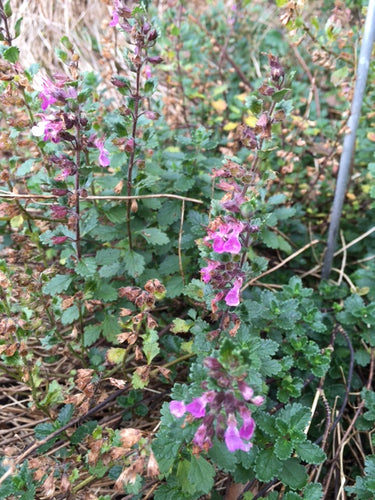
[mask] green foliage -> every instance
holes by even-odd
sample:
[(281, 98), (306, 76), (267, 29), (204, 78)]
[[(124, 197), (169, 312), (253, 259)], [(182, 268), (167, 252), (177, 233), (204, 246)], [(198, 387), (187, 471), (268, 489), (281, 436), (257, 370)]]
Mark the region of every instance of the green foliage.
[[(322, 470), (327, 478), (337, 465), (335, 427), (350, 428), (365, 464), (352, 465), (350, 446), (340, 449), (349, 495), (362, 500), (375, 497), (372, 429), (375, 416), (375, 396), (372, 389), (375, 312), (374, 220), (375, 177), (373, 145), (373, 91), (366, 96), (342, 225), (341, 244), (333, 269), (340, 281), (318, 282), (325, 235), (355, 73), (353, 63), (362, 25), (359, 4), (334, 2), (296, 3), (276, 0), (276, 8), (257, 0), (240, 2), (229, 14), (225, 3), (215, 1), (194, 11), (192, 6), (175, 1), (158, 19), (158, 10), (147, 1), (135, 7), (116, 36), (108, 29), (106, 43), (123, 51), (121, 61), (113, 54), (108, 66), (122, 73), (108, 80), (108, 68), (97, 74), (80, 70), (76, 48), (66, 35), (55, 52), (67, 76), (54, 78), (40, 93), (34, 81), (38, 68), (21, 69), (22, 52), (14, 43), (21, 33), (22, 19), (13, 14), (10, 0), (4, 3), (0, 33), (2, 107), (0, 111), (1, 185), (0, 242), (0, 367), (6, 378), (28, 391), (31, 406), (47, 418), (34, 427), (34, 441), (45, 440), (36, 457), (48, 461), (39, 482), (26, 459), (0, 485), (0, 498), (32, 499), (47, 496), (43, 488), (48, 476), (58, 485), (68, 478), (70, 496), (80, 495), (86, 481), (107, 478), (115, 482), (118, 494), (141, 498), (145, 494), (159, 500), (219, 499), (230, 482), (246, 484), (243, 500), (251, 499), (254, 485), (270, 499), (323, 499)], [(185, 405), (211, 394), (222, 394), (228, 406), (211, 409), (209, 400), (200, 418), (189, 411), (178, 417), (171, 413), (170, 399)], [(239, 437), (234, 451), (229, 451), (226, 432), (235, 417)], [(222, 227), (242, 223), (237, 251)], [(202, 447), (195, 435), (202, 424), (214, 432)], [(238, 305), (225, 300), (237, 283), (239, 290)], [(111, 429), (101, 424), (101, 410), (110, 410)], [(252, 436), (245, 424), (248, 410), (256, 425)], [(93, 38), (91, 45), (102, 57), (107, 48)], [(221, 251), (214, 238), (231, 245), (231, 251)], [(205, 276), (202, 269), (213, 262), (220, 265)], [(0, 474), (7, 474), (8, 457), (2, 459)], [(371, 64), (369, 81), (375, 81), (375, 65)], [(43, 117), (53, 121), (41, 131)], [(53, 449), (60, 439), (66, 446)], [(73, 421), (75, 428), (62, 432)]]

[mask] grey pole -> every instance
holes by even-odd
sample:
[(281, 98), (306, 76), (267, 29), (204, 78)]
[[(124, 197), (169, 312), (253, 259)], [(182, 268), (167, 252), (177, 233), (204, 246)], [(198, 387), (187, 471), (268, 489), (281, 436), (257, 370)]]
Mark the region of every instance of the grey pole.
[(326, 250), (323, 265), (321, 279), (328, 279), (331, 270), (334, 253), (336, 245), (343, 205), (345, 197), (349, 174), (351, 161), (355, 148), (356, 133), (360, 117), (361, 108), (365, 90), (373, 44), (375, 40), (375, 0), (369, 0), (368, 8), (365, 23), (364, 30), (357, 71), (357, 78), (355, 86), (350, 116), (348, 122), (349, 133), (345, 135), (336, 186), (329, 227)]

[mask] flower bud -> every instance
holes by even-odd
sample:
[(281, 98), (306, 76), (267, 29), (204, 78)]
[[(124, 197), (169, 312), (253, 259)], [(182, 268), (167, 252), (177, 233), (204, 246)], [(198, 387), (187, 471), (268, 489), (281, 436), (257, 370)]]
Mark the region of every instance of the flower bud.
[(135, 143), (134, 138), (129, 138), (125, 144), (125, 148), (124, 148), (127, 153), (129, 153), (133, 152), (135, 147)]
[(145, 21), (142, 27), (142, 32), (145, 34), (149, 33), (151, 28), (151, 27), (150, 23), (146, 21), (146, 23)]
[(151, 29), (149, 32), (148, 37), (148, 41), (152, 41), (156, 39), (158, 35), (156, 30), (155, 29)]
[(159, 56), (154, 56), (152, 57), (147, 57), (147, 61), (152, 64), (158, 64), (162, 62), (163, 62), (163, 58)]

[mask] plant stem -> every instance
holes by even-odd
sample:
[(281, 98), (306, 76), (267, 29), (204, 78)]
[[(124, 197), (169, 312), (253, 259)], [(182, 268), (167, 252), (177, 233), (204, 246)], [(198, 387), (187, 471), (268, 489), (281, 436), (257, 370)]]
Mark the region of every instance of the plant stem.
[[(133, 170), (135, 162), (135, 153), (136, 145), (135, 141), (138, 121), (139, 115), (140, 89), (140, 76), (142, 65), (141, 63), (136, 66), (136, 83), (135, 92), (131, 95), (134, 100), (133, 122), (132, 131), (132, 139), (134, 140), (134, 144), (129, 157), (127, 180), (127, 196), (131, 196), (132, 190), (132, 180)], [(133, 247), (131, 229), (131, 201), (129, 200), (127, 204), (127, 226), (128, 234), (129, 248), (131, 251)]]

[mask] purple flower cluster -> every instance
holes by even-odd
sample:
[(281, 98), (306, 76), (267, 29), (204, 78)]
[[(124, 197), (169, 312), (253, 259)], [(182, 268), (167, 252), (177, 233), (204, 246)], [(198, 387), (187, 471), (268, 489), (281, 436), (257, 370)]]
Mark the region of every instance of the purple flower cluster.
[[(80, 112), (74, 108), (77, 97), (77, 90), (73, 84), (66, 76), (58, 74), (54, 76), (54, 81), (44, 77), (42, 84), (42, 91), (38, 94), (41, 101), (41, 107), (44, 112), (51, 106), (55, 105), (57, 109), (39, 115), (41, 119), (37, 124), (32, 127), (32, 134), (36, 137), (41, 137), (45, 142), (50, 141), (57, 144), (61, 141), (69, 141), (74, 147), (75, 143), (75, 137), (69, 131), (74, 128), (84, 130), (88, 122), (86, 118), (81, 116)], [(104, 145), (104, 138), (99, 139), (93, 136), (86, 139), (84, 146), (89, 147), (96, 147), (99, 151), (99, 157), (98, 162), (103, 167), (109, 166), (109, 154)], [(64, 111), (60, 108), (68, 104), (69, 111)]]
[(208, 390), (188, 404), (181, 401), (171, 401), (169, 407), (172, 415), (180, 419), (188, 412), (188, 420), (202, 419), (193, 439), (193, 443), (198, 449), (207, 451), (213, 445), (212, 440), (215, 434), (218, 438), (224, 441), (228, 450), (232, 452), (239, 450), (247, 452), (252, 446), (251, 440), (254, 434), (255, 426), (251, 411), (248, 407), (249, 403), (259, 407), (265, 400), (262, 396), (254, 397), (254, 390), (242, 380), (238, 380), (227, 376), (222, 366), (216, 358), (206, 358), (204, 363), (210, 370), (210, 375), (214, 377), (223, 390)]
[[(213, 300), (213, 306), (223, 298), (228, 306), (237, 306), (240, 301), (240, 290), (243, 283), (244, 275), (239, 263), (231, 262), (222, 262), (218, 260), (207, 259), (207, 266), (201, 269), (202, 280), (206, 283), (210, 283), (214, 289), (220, 290)], [(240, 236), (246, 226), (243, 223), (232, 217), (228, 216), (223, 219), (220, 217), (211, 222), (207, 229), (207, 235), (203, 241), (207, 246), (211, 246), (213, 251), (219, 254), (227, 254), (236, 255), (240, 253), (242, 248)], [(228, 291), (228, 284), (230, 287)]]

